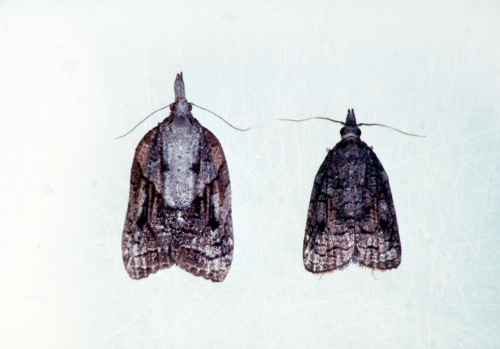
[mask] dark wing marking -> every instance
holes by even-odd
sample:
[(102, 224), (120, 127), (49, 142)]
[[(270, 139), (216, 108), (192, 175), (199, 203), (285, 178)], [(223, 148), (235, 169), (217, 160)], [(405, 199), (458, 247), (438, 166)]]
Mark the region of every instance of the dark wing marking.
[(317, 173), (312, 192), (305, 235), (303, 255), (305, 268), (314, 273), (322, 273), (345, 268), (351, 262), (357, 262), (364, 266), (377, 269), (389, 269), (397, 267), (401, 260), (401, 248), (395, 211), (387, 175), (373, 151), (362, 141), (341, 141), (331, 150)]
[(122, 250), (125, 267), (130, 277), (134, 279), (141, 279), (159, 270), (171, 267), (174, 263), (170, 251), (170, 243), (172, 236), (170, 229), (165, 223), (167, 212), (161, 190), (158, 189), (158, 185), (162, 185), (161, 181), (150, 179), (159, 177), (152, 174), (153, 164), (161, 163), (161, 154), (157, 154), (159, 150), (156, 146), (158, 141), (159, 126), (146, 134), (137, 147), (134, 158), (131, 172), (129, 204), (122, 239)]
[[(204, 161), (212, 164), (215, 176), (205, 183), (202, 196), (198, 196), (189, 210), (189, 215), (185, 220), (187, 225), (182, 234), (177, 235), (172, 248), (172, 254), (178, 266), (195, 275), (219, 282), (223, 281), (227, 275), (231, 265), (233, 253), (233, 236), (231, 204), (231, 192), (228, 168), (222, 148), (216, 137), (208, 130), (204, 128), (201, 147), (201, 164), (200, 169), (202, 173), (207, 166), (202, 165)], [(208, 177), (200, 174), (201, 178)], [(191, 222), (187, 221), (191, 218)]]
[(338, 173), (339, 157), (337, 153), (338, 148), (337, 146), (328, 153), (316, 176), (312, 191), (305, 234), (303, 252), (303, 259), (305, 268), (309, 271), (315, 273), (323, 273), (346, 267), (349, 262), (354, 250), (354, 234), (352, 229), (344, 230), (341, 223), (335, 219), (339, 204), (339, 193), (336, 189), (339, 175)]
[(360, 220), (355, 234), (356, 248), (353, 259), (363, 266), (376, 269), (384, 270), (396, 268), (401, 264), (401, 246), (396, 214), (388, 177), (381, 163), (373, 151), (368, 147), (366, 147), (367, 160), (367, 167), (365, 181), (370, 196), (365, 199), (364, 216)]

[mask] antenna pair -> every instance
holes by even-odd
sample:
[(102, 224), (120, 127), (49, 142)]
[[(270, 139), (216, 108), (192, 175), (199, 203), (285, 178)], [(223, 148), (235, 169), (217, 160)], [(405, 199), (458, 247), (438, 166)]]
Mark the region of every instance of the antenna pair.
[[(157, 112), (172, 106), (174, 103), (171, 104), (163, 107), (153, 112), (146, 117), (130, 130), (130, 131), (123, 135), (115, 138), (115, 139), (119, 139), (122, 138), (126, 136), (136, 129), (137, 127), (151, 116)], [(236, 127), (232, 125), (220, 116), (213, 112), (209, 110), (199, 106), (193, 103), (189, 103), (190, 106), (195, 106), (201, 109), (209, 112), (213, 114), (222, 120), (227, 124), (233, 128), (240, 131), (244, 132), (249, 130), (252, 127), (250, 127), (246, 129), (241, 129)]]
[[(386, 127), (406, 135), (418, 137), (427, 137), (414, 134), (407, 133), (386, 125), (375, 123), (361, 123), (356, 125), (359, 127), (362, 126), (379, 126)], [(340, 121), (329, 118), (323, 117), (312, 117), (308, 118), (299, 120), (289, 119), (276, 119), (279, 120), (284, 121), (301, 122), (313, 119), (321, 119), (326, 120), (344, 125), (345, 127), (346, 123), (341, 121)], [(354, 116), (354, 111), (352, 108), (352, 114), (351, 114), (351, 110), (348, 110), (348, 119), (350, 115)], [(355, 119), (354, 119), (354, 124), (355, 122), (356, 124)]]

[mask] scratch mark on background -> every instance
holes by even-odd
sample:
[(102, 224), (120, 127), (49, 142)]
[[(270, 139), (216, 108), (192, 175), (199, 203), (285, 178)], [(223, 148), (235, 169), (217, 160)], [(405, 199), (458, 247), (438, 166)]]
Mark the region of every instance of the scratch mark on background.
[(392, 168), (411, 161), (418, 158), (425, 156), (445, 148), (450, 147), (456, 144), (458, 144), (477, 137), (490, 133), (498, 132), (500, 128), (496, 128), (490, 130), (479, 133), (468, 137), (462, 138), (460, 140), (450, 143), (444, 145), (433, 149), (410, 158), (406, 159), (403, 161), (396, 163), (392, 164), (386, 168)]
[(134, 322), (148, 310), (159, 298), (164, 292), (167, 288), (168, 287), (164, 287), (159, 293), (147, 306), (143, 307), (142, 311), (141, 311), (128, 322), (120, 328), (115, 331), (107, 336), (96, 342), (87, 346), (87, 348), (91, 348), (96, 346), (96, 345), (105, 341), (113, 337), (122, 331)]

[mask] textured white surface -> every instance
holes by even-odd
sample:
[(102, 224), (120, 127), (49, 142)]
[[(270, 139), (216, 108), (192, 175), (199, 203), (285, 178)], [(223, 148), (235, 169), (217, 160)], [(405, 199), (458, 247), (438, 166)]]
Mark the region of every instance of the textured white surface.
[[(491, 348), (500, 346), (500, 92), (500, 4), (494, 1), (347, 2), (318, 0), (305, 2), (275, 1), (215, 2), (189, 1), (85, 1), (5, 2), (0, 5), (0, 157), (0, 190), (2, 201), (0, 259), (0, 348), (362, 348)], [(126, 138), (114, 141), (152, 111), (174, 101), (173, 83), (177, 72), (183, 70), (188, 100), (214, 111), (238, 127), (254, 126), (246, 133), (235, 131), (207, 112), (194, 108), (194, 116), (218, 137), (226, 153), (232, 183), (235, 248), (232, 269), (223, 284), (215, 284), (174, 267), (139, 281), (130, 280), (123, 267), (120, 244), (129, 192), (129, 179), (134, 149), (145, 133), (167, 115), (166, 111), (152, 117)], [(362, 139), (373, 147), (389, 175), (398, 217), (403, 250), (402, 263), (398, 270), (381, 273), (353, 266), (320, 278), (303, 270), (302, 247), (309, 198), (315, 174), (329, 149), (339, 140), (339, 125), (317, 120), (299, 124), (274, 121), (278, 118), (322, 116), (343, 120), (349, 107), (355, 109), (358, 122), (379, 122), (413, 133), (426, 134), (427, 138), (412, 138), (380, 127), (364, 127)]]

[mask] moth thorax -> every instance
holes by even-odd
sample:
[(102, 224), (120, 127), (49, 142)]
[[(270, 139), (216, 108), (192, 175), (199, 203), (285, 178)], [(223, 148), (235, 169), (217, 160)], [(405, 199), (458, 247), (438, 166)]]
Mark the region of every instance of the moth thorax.
[[(164, 201), (167, 206), (180, 209), (188, 207), (192, 202), (197, 194), (196, 191), (196, 185), (198, 178), (198, 174), (193, 171), (193, 165), (199, 162), (200, 141), (201, 133), (199, 127), (181, 127), (175, 120), (174, 123), (168, 126), (163, 133), (163, 150), (164, 162), (169, 170), (163, 172), (164, 180)], [(182, 117), (187, 120), (187, 115)]]
[[(177, 128), (182, 129), (187, 128), (191, 128), (192, 124), (189, 117), (190, 115), (186, 113), (174, 113), (173, 116), (172, 122), (176, 127)], [(174, 127), (173, 132), (175, 132), (175, 128)]]

